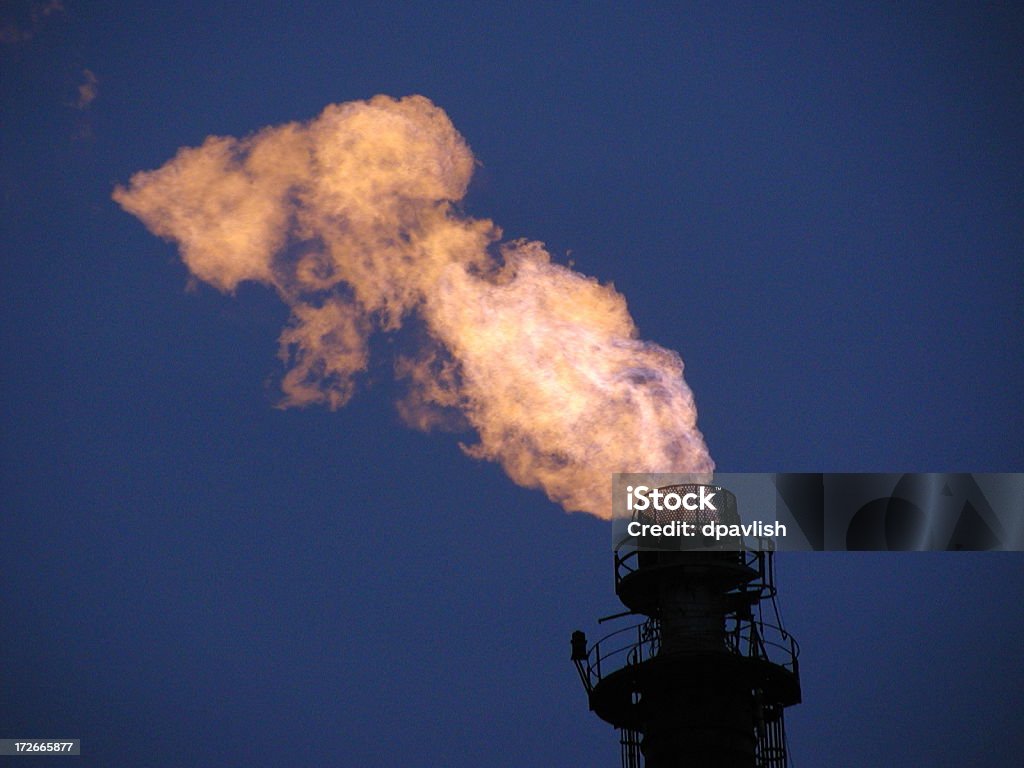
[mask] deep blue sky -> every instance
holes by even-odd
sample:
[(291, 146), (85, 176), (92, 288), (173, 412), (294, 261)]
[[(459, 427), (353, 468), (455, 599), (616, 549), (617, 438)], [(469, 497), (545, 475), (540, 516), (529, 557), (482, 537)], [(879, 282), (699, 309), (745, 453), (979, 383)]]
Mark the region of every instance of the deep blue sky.
[[(569, 632), (615, 610), (607, 523), (561, 510), (458, 451), (456, 436), (414, 434), (399, 423), (383, 358), (345, 411), (277, 411), (276, 338), (287, 312), (267, 290), (246, 286), (232, 299), (205, 287), (189, 293), (178, 255), (110, 201), (111, 188), (210, 134), (242, 135), (265, 125), (315, 116), (328, 102), (421, 92), (446, 110), (481, 162), (464, 208), (501, 224), (508, 238), (531, 237), (625, 293), (643, 336), (682, 353), (711, 451), (722, 471), (1023, 471), (1024, 10), (1006, 3), (765, 9), (762, 4), (564, 6), (499, 11), (481, 6), (218, 3), (178, 10), (165, 3), (89, 4), (65, 0), (62, 12), (19, 1), (2, 5), (0, 57), (0, 234), (3, 242), (0, 459), (0, 737), (81, 737), (86, 765), (616, 766), (614, 732), (591, 716), (569, 660)], [(805, 702), (787, 718), (795, 766), (1008, 765), (1020, 760), (1024, 673), (1019, 654), (1024, 577), (1021, 555), (837, 554), (779, 556), (782, 611), (801, 644)], [(86, 69), (96, 77), (96, 98), (77, 107)]]

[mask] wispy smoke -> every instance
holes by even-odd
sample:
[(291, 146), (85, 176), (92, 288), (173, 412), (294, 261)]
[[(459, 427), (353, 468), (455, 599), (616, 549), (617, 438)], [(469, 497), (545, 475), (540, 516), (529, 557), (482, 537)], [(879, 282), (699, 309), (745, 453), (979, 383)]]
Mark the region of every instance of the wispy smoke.
[(26, 42), (32, 39), (40, 29), (46, 19), (52, 15), (61, 16), (66, 12), (61, 0), (50, 0), (46, 2), (33, 2), (29, 4), (27, 9), (28, 21), (18, 21), (8, 15), (13, 10), (21, 10), (24, 18), (26, 10), (23, 3), (21, 9), (12, 9), (13, 3), (5, 3), (4, 7), (0, 8), (0, 45), (13, 45)]
[(156, 234), (176, 242), (192, 275), (228, 293), (245, 279), (273, 286), (293, 313), (280, 338), (281, 354), (290, 367), (282, 382), (285, 407), (323, 404), (338, 409), (352, 397), (354, 377), (368, 365), (368, 336), (376, 330), (391, 331), (418, 315), (429, 338), (417, 355), (398, 360), (395, 371), (409, 384), (409, 395), (398, 407), (409, 424), (426, 429), (448, 422), (454, 413), (478, 434), (478, 442), (464, 449), (472, 456), (498, 461), (515, 483), (541, 489), (567, 509), (610, 517), (610, 475), (614, 472), (709, 472), (713, 466), (696, 423), (696, 411), (678, 354), (639, 339), (623, 298), (614, 288), (552, 262), (541, 243), (520, 241), (497, 245), (501, 232), (492, 222), (459, 215), (451, 204), (464, 196), (475, 158), (444, 112), (419, 95), (401, 99), (378, 96), (369, 101), (328, 106), (316, 120), (267, 128), (244, 139), (210, 137), (199, 148), (185, 148), (160, 169), (136, 174), (113, 198)]
[(82, 110), (88, 108), (98, 95), (98, 80), (93, 72), (88, 69), (82, 69), (82, 75), (85, 81), (77, 87), (78, 96), (74, 104), (75, 108)]

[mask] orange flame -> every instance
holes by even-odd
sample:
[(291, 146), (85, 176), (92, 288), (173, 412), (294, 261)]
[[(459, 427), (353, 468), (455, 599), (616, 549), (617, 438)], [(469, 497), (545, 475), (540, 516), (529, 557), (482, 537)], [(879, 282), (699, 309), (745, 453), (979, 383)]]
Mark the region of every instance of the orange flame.
[(614, 288), (554, 263), (540, 242), (518, 241), (501, 245), (499, 258), (489, 250), (502, 234), (492, 222), (459, 215), (451, 205), (465, 194), (474, 164), (473, 154), (442, 111), (421, 95), (400, 99), (378, 96), (370, 100), (329, 106), (313, 121), (267, 128), (244, 139), (209, 137), (199, 148), (185, 148), (159, 170), (134, 174), (128, 187), (117, 187), (112, 197), (156, 234), (176, 242), (192, 275), (228, 293), (245, 279), (273, 286), (293, 314), (280, 339), (282, 357), (292, 365), (282, 380), (285, 406), (344, 406), (353, 395), (353, 378), (368, 366), (368, 336), (376, 329), (393, 331), (414, 314), (421, 317), (430, 338), (416, 357), (400, 359), (395, 370), (408, 381), (410, 394), (398, 407), (409, 424), (428, 430), (454, 408), (479, 435), (479, 443), (463, 448), (471, 456), (497, 461), (519, 485), (542, 489), (565, 509), (610, 518), (611, 472), (711, 472), (713, 465), (696, 423), (696, 411), (678, 354), (639, 339), (624, 299)]

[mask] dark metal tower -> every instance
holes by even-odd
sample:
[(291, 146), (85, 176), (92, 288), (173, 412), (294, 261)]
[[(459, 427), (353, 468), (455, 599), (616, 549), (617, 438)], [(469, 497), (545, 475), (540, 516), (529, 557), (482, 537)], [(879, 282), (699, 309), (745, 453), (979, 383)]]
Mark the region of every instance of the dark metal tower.
[[(642, 545), (616, 549), (614, 556), (616, 594), (628, 611), (615, 617), (640, 614), (645, 620), (610, 634), (588, 648), (584, 632), (572, 633), (572, 655), (588, 695), (590, 710), (620, 730), (623, 768), (682, 766), (734, 768), (784, 768), (786, 761), (783, 709), (801, 701), (797, 642), (782, 628), (775, 599), (773, 552), (743, 548), (740, 540), (708, 543), (697, 537), (678, 551), (645, 550)], [(726, 502), (714, 513), (680, 510), (641, 520), (661, 524), (671, 519), (703, 525), (708, 522), (739, 523), (734, 496), (725, 489), (714, 488)], [(661, 490), (691, 492), (698, 486), (672, 486)]]

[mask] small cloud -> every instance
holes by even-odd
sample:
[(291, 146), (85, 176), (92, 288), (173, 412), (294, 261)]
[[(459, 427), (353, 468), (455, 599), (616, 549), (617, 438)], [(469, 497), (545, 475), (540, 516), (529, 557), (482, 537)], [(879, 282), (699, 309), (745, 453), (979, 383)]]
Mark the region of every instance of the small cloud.
[(27, 40), (32, 37), (32, 33), (19, 27), (14, 22), (6, 22), (0, 23), (0, 44), (7, 45), (13, 45)]
[(32, 15), (34, 21), (52, 14), (64, 14), (65, 8), (61, 0), (50, 0), (45, 3), (34, 3), (32, 9)]
[[(66, 12), (65, 6), (61, 0), (49, 0), (45, 2), (33, 2), (26, 8), (22, 3), (20, 9), (14, 7), (14, 15), (20, 17), (20, 21), (9, 18), (0, 18), (0, 45), (14, 45), (25, 42), (33, 38), (40, 29), (45, 19), (52, 16), (64, 16)], [(13, 9), (6, 7), (4, 17)]]
[(78, 86), (78, 97), (74, 105), (75, 108), (82, 110), (86, 109), (95, 99), (98, 94), (98, 80), (93, 72), (86, 68), (82, 71), (85, 81)]

